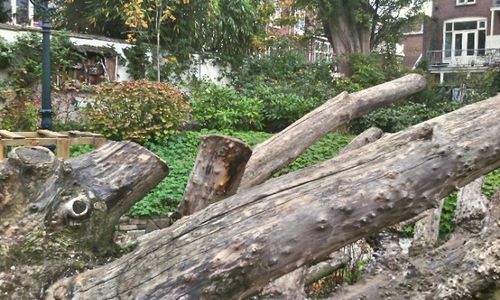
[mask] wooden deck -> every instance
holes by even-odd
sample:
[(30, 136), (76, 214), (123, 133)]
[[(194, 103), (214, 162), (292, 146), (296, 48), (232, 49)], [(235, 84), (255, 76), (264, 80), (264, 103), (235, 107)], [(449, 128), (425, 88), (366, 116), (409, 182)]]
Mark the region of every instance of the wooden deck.
[(0, 130), (0, 160), (6, 158), (7, 152), (7, 147), (12, 146), (37, 146), (56, 145), (56, 156), (60, 158), (67, 159), (70, 157), (70, 147), (73, 145), (89, 144), (93, 145), (97, 148), (103, 145), (107, 141), (105, 137), (99, 134), (77, 131), (59, 132), (55, 132), (48, 130), (38, 130), (35, 132), (13, 132), (5, 130)]

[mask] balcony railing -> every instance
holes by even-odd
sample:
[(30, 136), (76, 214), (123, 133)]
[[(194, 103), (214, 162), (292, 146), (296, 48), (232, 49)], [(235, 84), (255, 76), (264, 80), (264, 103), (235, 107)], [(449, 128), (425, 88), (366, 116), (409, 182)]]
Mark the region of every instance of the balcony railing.
[(427, 57), (430, 68), (442, 68), (451, 67), (462, 68), (485, 67), (489, 67), (500, 66), (500, 48), (493, 49), (473, 49), (451, 50), (436, 50), (428, 51)]

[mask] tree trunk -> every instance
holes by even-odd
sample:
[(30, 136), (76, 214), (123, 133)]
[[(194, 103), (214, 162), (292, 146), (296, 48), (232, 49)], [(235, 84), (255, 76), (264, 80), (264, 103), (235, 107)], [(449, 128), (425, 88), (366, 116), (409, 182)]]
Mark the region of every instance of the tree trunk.
[(344, 92), (309, 113), (279, 133), (255, 147), (252, 155), (248, 163), (240, 186), (240, 190), (262, 183), (266, 180), (276, 171), (293, 161), (310, 146), (330, 132), (356, 118), (379, 107), (390, 104), (398, 100), (423, 90), (426, 85), (425, 77), (416, 74), (412, 74), (350, 95)]
[[(285, 299), (293, 299), (304, 298), (306, 295), (304, 284), (308, 284), (310, 280), (318, 281), (324, 276), (329, 275), (344, 265), (349, 258), (344, 254), (342, 249), (331, 254), (325, 262), (321, 262), (316, 265), (300, 268), (279, 278), (265, 287), (263, 291), (258, 297), (260, 299), (274, 299), (278, 298)], [(375, 127), (371, 127), (363, 132), (355, 138), (345, 147), (339, 153), (339, 155), (362, 147), (377, 140), (382, 137), (383, 131)], [(307, 275), (308, 279), (305, 278)]]
[[(49, 290), (48, 299), (82, 298), (131, 298), (221, 299), (245, 297), (255, 293), (270, 281), (297, 268), (322, 258), (345, 245), (393, 224), (412, 217), (436, 205), (438, 201), (456, 188), (463, 186), (478, 177), (500, 167), (500, 95), (431, 120), (315, 166), (277, 178), (228, 198), (177, 222), (171, 227), (152, 233), (131, 253), (107, 265), (58, 282)], [(484, 250), (493, 250), (491, 241)]]
[(0, 229), (0, 299), (6, 292), (13, 298), (39, 298), (38, 293), (53, 280), (82, 269), (100, 254), (114, 251), (113, 234), (120, 217), (167, 175), (169, 169), (163, 160), (139, 145), (128, 142), (110, 142), (93, 152), (68, 161), (60, 161), (45, 147), (26, 147), (12, 149), (11, 158), (0, 161), (0, 218), (2, 222)]
[(397, 270), (380, 265), (378, 271), (353, 286), (347, 287), (333, 295), (331, 299), (432, 299), (495, 299), (498, 295), (498, 279), (500, 275), (500, 230), (498, 221), (500, 217), (500, 189), (489, 205), (489, 212), (483, 220), (482, 233), (468, 232), (467, 228), (459, 234), (455, 234), (450, 240), (438, 248), (410, 259), (400, 257)]
[(484, 181), (484, 177), (480, 177), (469, 184), (460, 189), (457, 194), (457, 203), (455, 213), (455, 223), (459, 228), (474, 232), (478, 232), (483, 227), (482, 223), (487, 212), (487, 206), (488, 200), (482, 193), (482, 186)]
[(413, 240), (410, 249), (411, 254), (414, 255), (425, 251), (434, 248), (437, 244), (439, 236), (440, 218), (443, 205), (445, 199), (441, 199), (437, 207), (424, 212), (425, 216), (421, 219), (415, 223)]
[(370, 127), (370, 128), (364, 131), (353, 139), (350, 143), (339, 152), (339, 155), (362, 147), (377, 140), (381, 138), (383, 134), (383, 132), (380, 128), (374, 127)]
[(221, 200), (236, 193), (246, 165), (252, 153), (250, 147), (243, 142), (237, 139), (220, 135), (211, 135), (202, 137), (196, 162), (187, 185), (183, 201), (180, 204), (173, 216), (174, 220), (193, 213), (204, 208), (210, 204)]
[[(366, 54), (370, 53), (370, 46), (371, 28), (364, 22), (359, 21), (358, 11), (352, 7), (348, 1), (341, 1), (341, 4), (332, 9), (329, 7), (322, 7), (319, 9), (329, 10), (333, 12), (323, 21), (323, 25), (325, 32), (335, 54), (338, 68), (337, 71), (347, 76), (352, 76), (350, 65), (350, 55), (356, 53), (361, 53)], [(328, 6), (332, 4), (329, 2)]]

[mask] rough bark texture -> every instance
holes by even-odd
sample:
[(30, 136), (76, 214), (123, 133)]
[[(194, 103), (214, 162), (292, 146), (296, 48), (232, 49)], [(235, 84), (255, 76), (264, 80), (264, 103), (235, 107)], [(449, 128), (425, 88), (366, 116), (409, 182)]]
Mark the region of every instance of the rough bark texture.
[(360, 148), (381, 138), (383, 134), (383, 131), (379, 128), (375, 127), (371, 127), (360, 134), (356, 137), (345, 147), (339, 152), (339, 155), (347, 152), (350, 151)]
[[(317, 281), (323, 277), (320, 276), (327, 276), (343, 266), (343, 261), (348, 259), (342, 251), (338, 251), (331, 254), (325, 262), (321, 262), (315, 265), (305, 267), (296, 270), (279, 278), (265, 287), (258, 297), (258, 299), (274, 299), (278, 298), (285, 299), (294, 299), (306, 297), (306, 293), (304, 288), (304, 284), (312, 280)], [(362, 147), (377, 140), (383, 135), (383, 132), (380, 128), (372, 127), (363, 132), (355, 138), (339, 152), (339, 155)]]
[(484, 177), (480, 177), (459, 190), (457, 194), (457, 202), (454, 222), (459, 228), (474, 232), (478, 232), (483, 227), (482, 223), (487, 212), (487, 207), (488, 199), (482, 193), (482, 186), (484, 181)]
[[(170, 227), (151, 234), (131, 253), (107, 265), (58, 282), (49, 290), (48, 299), (81, 298), (131, 298), (218, 299), (245, 297), (256, 292), (270, 281), (297, 268), (322, 258), (345, 245), (388, 226), (412, 217), (436, 205), (439, 200), (456, 188), (460, 187), (500, 166), (500, 95), (434, 119), (312, 167), (277, 178), (216, 203), (199, 212), (180, 220)], [(488, 247), (477, 248), (492, 253), (495, 244), (488, 240)]]
[(202, 209), (214, 202), (219, 201), (227, 197), (236, 193), (244, 171), (246, 164), (252, 153), (250, 147), (243, 142), (237, 139), (220, 135), (211, 135), (202, 137), (200, 146), (196, 161), (185, 191), (184, 198), (177, 209), (176, 213), (172, 216), (174, 220), (193, 213)]
[(391, 266), (377, 265), (381, 268), (352, 287), (346, 287), (341, 291), (337, 292), (331, 299), (482, 299), (497, 299), (500, 279), (500, 230), (499, 226), (500, 212), (500, 189), (490, 204), (490, 209), (483, 223), (482, 233), (464, 231), (455, 235), (447, 242), (438, 248), (414, 258), (410, 258), (399, 256), (398, 263)]
[(152, 153), (136, 144), (128, 142), (110, 142), (93, 152), (68, 161), (60, 161), (47, 148), (39, 147), (14, 148), (11, 157), (0, 162), (0, 218), (3, 224), (0, 228), (0, 296), (29, 299), (40, 297), (39, 293), (53, 280), (85, 268), (95, 254), (114, 250), (112, 241), (114, 230), (120, 216), (126, 212), (153, 187), (167, 175), (168, 168), (162, 160)]
[(322, 137), (344, 124), (366, 113), (382, 106), (387, 105), (424, 89), (427, 84), (423, 76), (415, 74), (411, 74), (401, 78), (351, 94), (344, 92), (306, 115), (276, 135), (255, 147), (252, 155), (248, 163), (239, 189), (242, 190), (261, 183), (268, 179), (273, 173), (293, 161), (309, 147)]
[(438, 207), (424, 212), (425, 216), (421, 219), (415, 223), (413, 239), (412, 244), (410, 248), (410, 252), (414, 255), (422, 252), (426, 250), (434, 248), (437, 244), (439, 236), (439, 229), (441, 213), (444, 202), (444, 198), (439, 201)]

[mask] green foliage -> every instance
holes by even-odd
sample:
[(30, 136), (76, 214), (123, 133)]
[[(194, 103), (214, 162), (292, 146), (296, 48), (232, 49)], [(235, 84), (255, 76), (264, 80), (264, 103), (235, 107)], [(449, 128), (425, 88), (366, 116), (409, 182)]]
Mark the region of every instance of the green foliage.
[(0, 69), (4, 69), (8, 67), (12, 59), (12, 54), (9, 43), (2, 37), (0, 37)]
[(285, 174), (291, 172), (308, 167), (333, 157), (352, 140), (353, 136), (348, 136), (331, 133), (326, 136), (317, 142), (308, 149), (299, 157), (293, 162), (279, 171), (275, 174), (273, 176), (277, 177)]
[(482, 189), (483, 194), (487, 196), (490, 200), (491, 199), (495, 192), (499, 189), (500, 189), (500, 169), (496, 169), (488, 174), (485, 178)]
[(454, 226), (454, 222), (453, 222), (456, 205), (457, 199), (457, 193), (455, 192), (445, 198), (444, 203), (441, 214), (439, 232), (439, 238), (443, 238), (453, 231)]
[(71, 157), (76, 157), (89, 152), (93, 151), (95, 148), (95, 146), (93, 145), (72, 145), (70, 150), (71, 154)]
[(193, 91), (190, 103), (192, 107), (194, 118), (206, 128), (215, 129), (220, 129), (224, 128), (229, 129), (243, 130), (262, 129), (262, 112), (263, 110), (262, 101), (257, 99), (240, 95), (233, 88), (227, 87), (221, 87), (214, 84), (202, 83)]
[(432, 103), (422, 103), (410, 101), (402, 103), (394, 104), (388, 107), (379, 109), (371, 113), (366, 115), (356, 122), (352, 123), (351, 127), (354, 132), (361, 132), (369, 127), (374, 126), (381, 128), (385, 132), (397, 132), (419, 123), (452, 111), (462, 106), (462, 105), (446, 101), (436, 99), (436, 102)]
[(120, 140), (126, 139), (135, 141), (139, 143), (154, 142), (176, 131), (184, 122), (190, 109), (185, 96), (175, 87), (168, 84), (141, 80), (139, 81), (132, 81), (115, 84), (104, 84), (97, 89), (95, 98), (87, 110), (88, 124), (89, 129), (102, 134), (111, 139)]
[(131, 47), (123, 50), (125, 56), (127, 60), (127, 72), (131, 75), (134, 80), (145, 79), (146, 77), (146, 73), (149, 63), (147, 55), (148, 48), (146, 47), (144, 43), (139, 43)]
[(248, 58), (240, 68), (235, 69), (231, 77), (234, 78), (233, 84), (236, 90), (243, 96), (261, 100), (263, 109), (262, 114), (263, 118), (262, 122), (264, 130), (272, 132), (279, 131), (292, 123), (308, 112), (321, 104), (327, 99), (335, 94), (330, 73), (330, 66), (327, 62), (310, 63), (306, 60), (298, 42), (286, 38), (275, 40), (270, 44), (271, 50), (268, 55), (255, 55)]
[(39, 103), (36, 101), (25, 100), (24, 98), (16, 97), (14, 91), (0, 88), (0, 98), (7, 98), (6, 104), (0, 111), (1, 129), (4, 129), (14, 131), (33, 131), (37, 129), (40, 121), (38, 111), (39, 107)]
[[(17, 88), (26, 88), (31, 87), (40, 80), (42, 72), (42, 53), (41, 34), (33, 32), (20, 35), (15, 42), (9, 45), (10, 51), (10, 58), (8, 62), (9, 78), (11, 85)], [(51, 51), (52, 77), (55, 78), (60, 69), (71, 66), (74, 61), (80, 58), (79, 54), (72, 50), (72, 43), (64, 32), (61, 32), (52, 36), (51, 43)]]
[(354, 54), (350, 55), (350, 60), (352, 75), (350, 78), (351, 81), (359, 85), (361, 89), (363, 89), (386, 82), (388, 78), (387, 78), (380, 55), (374, 53), (374, 54), (367, 55), (359, 53)]
[[(41, 78), (42, 72), (42, 54), (41, 35), (38, 33), (33, 32), (20, 35), (13, 43), (6, 43), (4, 39), (0, 39), (0, 68), (4, 68), (8, 71), (9, 77), (2, 84), (0, 88), (0, 100), (5, 103), (5, 107), (0, 113), (0, 117), (3, 129), (32, 131), (36, 129), (39, 122), (38, 112), (40, 105), (40, 99), (36, 92), (35, 87)], [(80, 55), (71, 50), (73, 45), (66, 34), (60, 32), (52, 36), (51, 45), (52, 78), (56, 78), (60, 70), (71, 66), (73, 62), (79, 59)]]

